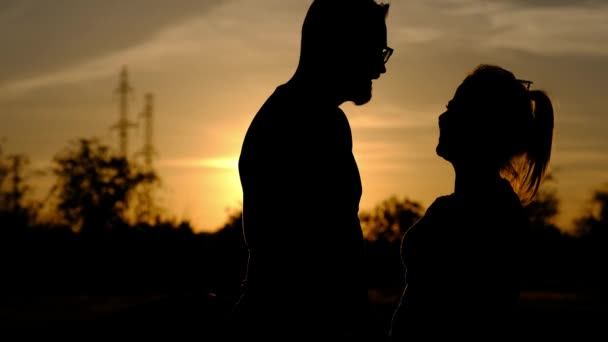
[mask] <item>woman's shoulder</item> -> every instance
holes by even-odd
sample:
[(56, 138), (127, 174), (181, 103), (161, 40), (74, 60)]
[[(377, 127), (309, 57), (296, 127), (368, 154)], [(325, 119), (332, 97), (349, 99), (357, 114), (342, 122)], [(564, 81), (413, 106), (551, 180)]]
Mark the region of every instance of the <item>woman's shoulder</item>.
[(516, 217), (520, 216), (525, 215), (524, 206), (519, 196), (507, 180), (503, 180), (502, 185), (501, 191), (498, 197), (501, 199), (497, 201), (502, 210), (507, 212), (512, 217)]
[(454, 204), (455, 199), (453, 195), (444, 195), (436, 198), (426, 210), (422, 217), (406, 232), (413, 233), (415, 231), (420, 230), (422, 226), (437, 225), (437, 222), (452, 216), (450, 212), (454, 210), (455, 205)]

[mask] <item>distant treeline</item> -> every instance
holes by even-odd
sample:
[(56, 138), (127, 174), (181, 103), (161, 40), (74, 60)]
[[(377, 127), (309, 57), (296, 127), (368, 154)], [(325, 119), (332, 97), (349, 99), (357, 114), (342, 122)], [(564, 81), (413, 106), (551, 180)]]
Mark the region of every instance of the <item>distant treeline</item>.
[[(247, 254), (242, 235), (240, 211), (230, 214), (224, 226), (215, 233), (195, 233), (190, 223), (164, 217), (154, 203), (150, 203), (150, 189), (157, 185), (159, 179), (153, 170), (145, 170), (127, 159), (118, 156), (94, 139), (81, 139), (55, 157), (52, 172), (57, 180), (44, 203), (30, 200), (26, 156), (0, 155), (0, 266), (2, 270), (2, 288), (13, 293), (111, 294), (204, 292), (231, 299), (237, 296), (245, 269)], [(608, 268), (608, 190), (598, 190), (591, 198), (591, 209), (577, 220), (575, 234), (563, 234), (553, 222), (559, 211), (559, 200), (549, 181), (535, 201), (526, 207), (531, 224), (523, 253), (527, 264), (522, 281), (523, 289), (565, 291), (600, 296), (606, 284), (604, 274)], [(405, 197), (389, 197), (371, 210), (360, 213), (367, 244), (367, 274), (371, 288), (398, 288), (403, 286), (404, 272), (399, 255), (400, 237), (426, 210), (420, 204)]]

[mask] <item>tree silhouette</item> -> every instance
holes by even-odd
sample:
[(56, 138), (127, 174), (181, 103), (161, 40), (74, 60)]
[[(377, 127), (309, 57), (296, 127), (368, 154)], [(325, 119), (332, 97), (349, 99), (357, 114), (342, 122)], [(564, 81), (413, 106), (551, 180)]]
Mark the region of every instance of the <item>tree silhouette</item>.
[(424, 213), (423, 207), (418, 203), (406, 198), (401, 199), (396, 196), (391, 196), (378, 204), (370, 212), (364, 211), (360, 213), (360, 219), (366, 242), (366, 255), (368, 283), (372, 288), (390, 288), (403, 286), (404, 278), (404, 272), (400, 256), (400, 245), (401, 239), (406, 230), (414, 224)]
[(9, 207), (9, 199), (10, 197), (7, 186), (9, 173), (9, 167), (3, 153), (2, 145), (0, 145), (0, 211), (5, 212)]
[(238, 294), (241, 282), (245, 277), (248, 253), (243, 234), (243, 213), (241, 208), (231, 210), (225, 223), (219, 230), (212, 235), (212, 242), (209, 248), (213, 256), (209, 258), (211, 262), (211, 272), (215, 275), (216, 291), (225, 296), (234, 296)]
[(365, 237), (370, 241), (385, 240), (389, 242), (393, 242), (400, 239), (407, 229), (415, 223), (422, 215), (424, 211), (423, 207), (418, 203), (405, 198), (400, 200), (397, 196), (391, 196), (380, 203), (369, 212), (361, 212), (360, 218)]
[(555, 224), (555, 219), (559, 213), (559, 205), (560, 203), (555, 186), (555, 180), (552, 175), (548, 175), (533, 200), (524, 207), (532, 229), (545, 229), (556, 230), (558, 233), (558, 228)]
[(0, 141), (0, 209), (8, 208), (7, 207), (7, 197), (4, 185), (6, 179), (8, 175), (8, 167), (5, 162), (3, 152), (3, 148)]
[(529, 229), (524, 237), (523, 245), (524, 249), (521, 254), (525, 262), (522, 277), (522, 285), (524, 289), (543, 290), (574, 291), (577, 287), (579, 278), (579, 259), (577, 242), (574, 237), (565, 233), (556, 225), (555, 220), (560, 210), (560, 200), (557, 195), (556, 186), (556, 179), (550, 173), (543, 182), (534, 199), (524, 207), (527, 216), (529, 220)]
[(9, 227), (13, 230), (26, 227), (31, 223), (35, 217), (39, 204), (27, 201), (27, 196), (31, 189), (26, 182), (26, 171), (29, 161), (26, 155), (20, 154), (11, 154), (7, 156), (3, 155), (2, 147), (0, 144), (0, 222), (2, 222), (4, 227)]
[(605, 239), (608, 232), (608, 189), (603, 189), (601, 190), (597, 190), (594, 194), (591, 203), (591, 208), (588, 213), (584, 215), (575, 222), (577, 233), (581, 236), (586, 236), (595, 239)]
[(130, 207), (130, 201), (138, 186), (157, 181), (156, 174), (143, 172), (139, 170), (125, 158), (113, 155), (109, 148), (95, 139), (81, 139), (54, 158), (55, 165), (53, 171), (58, 180), (51, 190), (58, 198), (57, 210), (61, 214), (61, 218), (75, 229), (83, 233), (97, 233), (128, 221), (127, 214)]
[(580, 268), (582, 273), (586, 288), (592, 290), (595, 297), (602, 299), (606, 304), (608, 297), (605, 293), (605, 289), (608, 284), (608, 280), (605, 276), (605, 272), (608, 266), (608, 224), (608, 185), (604, 188), (594, 192), (591, 202), (591, 207), (585, 215), (575, 221), (576, 229), (581, 243)]

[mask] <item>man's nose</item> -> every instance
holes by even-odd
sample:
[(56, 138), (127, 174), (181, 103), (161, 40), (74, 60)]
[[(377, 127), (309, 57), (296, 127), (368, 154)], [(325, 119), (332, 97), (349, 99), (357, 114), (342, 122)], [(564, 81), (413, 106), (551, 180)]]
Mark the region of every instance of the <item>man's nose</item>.
[(386, 68), (384, 64), (381, 64), (375, 71), (372, 77), (373, 79), (377, 79), (383, 74), (387, 72)]
[(380, 67), (380, 74), (382, 74), (386, 73), (387, 69), (386, 71), (386, 67), (384, 63), (382, 63)]

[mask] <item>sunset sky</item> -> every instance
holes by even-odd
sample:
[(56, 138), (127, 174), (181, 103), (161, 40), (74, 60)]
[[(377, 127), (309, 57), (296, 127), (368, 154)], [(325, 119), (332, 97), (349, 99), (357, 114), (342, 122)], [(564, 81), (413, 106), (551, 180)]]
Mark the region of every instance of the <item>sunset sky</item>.
[[(117, 148), (118, 134), (109, 128), (118, 120), (118, 96), (114, 93), (122, 66), (127, 65), (134, 90), (129, 120), (136, 121), (142, 109), (147, 91), (155, 95), (155, 144), (158, 154), (155, 164), (165, 185), (158, 200), (176, 217), (192, 220), (198, 230), (216, 230), (227, 218), (226, 208), (238, 208), (242, 196), (236, 165), (243, 137), (254, 114), (276, 87), (290, 78), (297, 65), (301, 24), (311, 0), (1, 0), (0, 5), (0, 137), (6, 138), (5, 151), (28, 154), (34, 168), (50, 166), (51, 158), (76, 138), (96, 137)], [(519, 78), (533, 80), (532, 89), (545, 89), (554, 100), (556, 111), (555, 139), (551, 166), (562, 208), (558, 224), (568, 230), (574, 218), (583, 213), (593, 192), (608, 183), (608, 123), (604, 101), (608, 85), (608, 1), (524, 0), (392, 0), (387, 24), (389, 45), (396, 51), (387, 65), (387, 73), (374, 83), (373, 100), (365, 106), (343, 105), (353, 130), (354, 150), (360, 168), (364, 188), (361, 209), (366, 210), (393, 194), (429, 205), (435, 197), (452, 192), (453, 176), (452, 166), (434, 154), (438, 135), (437, 118), (466, 74), (480, 63), (498, 64), (512, 71)], [(130, 154), (142, 147), (143, 129), (130, 131)], [(43, 194), (45, 180), (39, 179), (38, 195)]]

